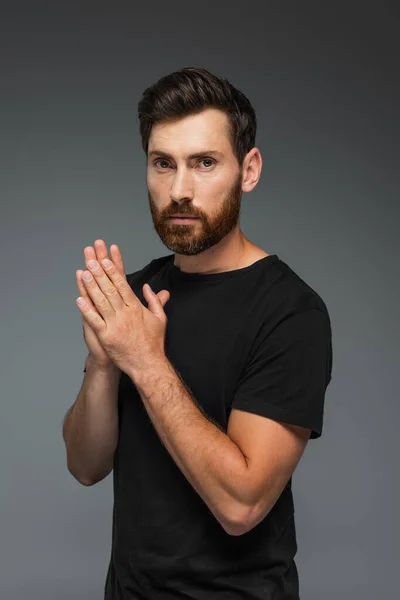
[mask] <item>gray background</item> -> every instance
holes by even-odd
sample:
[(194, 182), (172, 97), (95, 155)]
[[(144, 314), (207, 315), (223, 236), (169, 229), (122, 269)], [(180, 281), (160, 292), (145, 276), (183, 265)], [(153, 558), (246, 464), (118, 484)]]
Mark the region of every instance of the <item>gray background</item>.
[(257, 143), (264, 159), (262, 178), (252, 193), (243, 195), (241, 225), (246, 236), (270, 253), (277, 253), (325, 300), (332, 320), (334, 355), (333, 379), (327, 390), (323, 436), (309, 444), (293, 479), (298, 541), (297, 562), (302, 600), (318, 600), (394, 598), (397, 594), (399, 554), (398, 482), (399, 254), (399, 17), (395, 3), (377, 2), (223, 2), (148, 2), (143, 7), (130, 2), (17, 2), (1, 3), (0, 146), (1, 157), (1, 375), (2, 393), (0, 421), (0, 599), (5, 600), (101, 600), (111, 547), (112, 476), (89, 489), (79, 485), (68, 472), (61, 430), (63, 417), (80, 389), (87, 350), (83, 341), (75, 269), (84, 268), (83, 248), (98, 238), (120, 245), (128, 273), (141, 268), (153, 258), (170, 253), (152, 228), (145, 178), (145, 156), (140, 147), (136, 108), (142, 90), (162, 76), (183, 66), (201, 66), (227, 78), (250, 98), (258, 117)]

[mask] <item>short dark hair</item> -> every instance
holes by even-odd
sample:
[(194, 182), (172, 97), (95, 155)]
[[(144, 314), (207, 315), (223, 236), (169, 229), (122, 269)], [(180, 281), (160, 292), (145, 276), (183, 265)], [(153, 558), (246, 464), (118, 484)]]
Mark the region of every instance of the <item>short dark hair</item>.
[(145, 89), (138, 104), (138, 112), (143, 151), (148, 155), (148, 145), (152, 127), (157, 122), (197, 114), (208, 108), (217, 108), (224, 111), (228, 115), (229, 133), (233, 151), (241, 167), (246, 155), (255, 145), (257, 123), (255, 111), (247, 97), (224, 78), (220, 78), (203, 68), (185, 67), (161, 78), (156, 83)]

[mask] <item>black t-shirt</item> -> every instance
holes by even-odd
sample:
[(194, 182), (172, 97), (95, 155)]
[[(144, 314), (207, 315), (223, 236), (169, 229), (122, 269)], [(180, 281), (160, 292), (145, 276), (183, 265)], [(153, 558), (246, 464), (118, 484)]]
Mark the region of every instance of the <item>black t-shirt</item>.
[[(164, 309), (168, 318), (165, 349), (168, 358), (208, 417), (226, 432), (231, 409), (236, 408), (282, 422), (312, 428), (311, 439), (319, 438), (322, 432), (325, 391), (331, 379), (332, 363), (331, 325), (326, 306), (318, 294), (274, 253), (244, 268), (216, 274), (184, 273), (174, 263), (174, 253), (152, 261), (141, 270), (126, 276), (132, 289), (147, 308), (141, 287), (148, 281), (155, 293), (167, 288), (171, 296)], [(297, 547), (291, 479), (267, 516), (253, 529), (241, 536), (231, 536), (224, 529), (178, 467), (158, 436), (134, 384), (126, 374), (122, 372), (118, 396), (119, 440), (115, 454), (113, 475), (114, 495), (112, 549), (105, 587), (105, 600), (176, 600), (180, 598), (202, 600), (299, 600), (298, 572), (294, 559)]]

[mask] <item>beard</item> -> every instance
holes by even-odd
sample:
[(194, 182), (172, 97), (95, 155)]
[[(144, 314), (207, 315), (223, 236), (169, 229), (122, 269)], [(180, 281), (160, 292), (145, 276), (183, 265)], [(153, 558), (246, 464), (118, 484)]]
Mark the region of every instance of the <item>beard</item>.
[[(242, 174), (240, 172), (233, 185), (226, 195), (218, 213), (211, 216), (192, 214), (190, 206), (190, 202), (186, 204), (174, 204), (160, 215), (149, 191), (148, 198), (154, 228), (164, 245), (170, 250), (175, 253), (187, 256), (197, 255), (217, 244), (239, 224), (242, 193), (241, 185)], [(174, 214), (180, 212), (199, 217), (197, 221), (187, 224), (175, 224), (168, 218)]]

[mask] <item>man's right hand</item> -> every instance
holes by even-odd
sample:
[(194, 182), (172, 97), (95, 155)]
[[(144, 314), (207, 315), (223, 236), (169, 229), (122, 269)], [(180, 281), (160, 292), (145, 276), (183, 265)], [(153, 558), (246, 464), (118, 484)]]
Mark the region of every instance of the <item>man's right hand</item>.
[[(109, 356), (101, 344), (94, 330), (86, 321), (82, 315), (83, 330), (84, 338), (90, 354), (90, 360), (97, 368), (108, 370), (114, 367), (118, 369)], [(101, 263), (105, 258), (109, 258), (116, 266), (121, 275), (126, 278), (125, 270), (121, 253), (119, 247), (115, 244), (110, 246), (110, 257), (108, 257), (108, 253), (106, 245), (104, 241), (99, 239), (95, 241), (94, 248), (91, 246), (84, 247), (84, 251), (86, 270), (90, 270), (88, 266), (88, 261), (94, 259)], [(77, 283), (79, 291), (79, 295), (84, 298), (92, 310), (98, 312), (86, 290), (86, 288), (82, 280), (83, 270), (76, 270)], [(157, 294), (163, 306), (165, 305), (168, 298), (168, 292), (162, 290)]]

